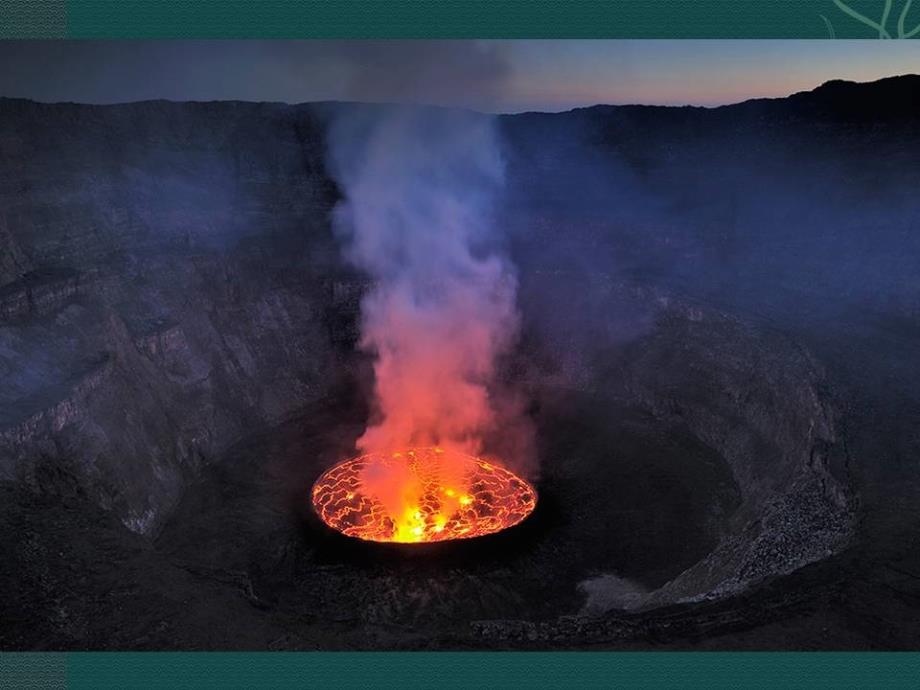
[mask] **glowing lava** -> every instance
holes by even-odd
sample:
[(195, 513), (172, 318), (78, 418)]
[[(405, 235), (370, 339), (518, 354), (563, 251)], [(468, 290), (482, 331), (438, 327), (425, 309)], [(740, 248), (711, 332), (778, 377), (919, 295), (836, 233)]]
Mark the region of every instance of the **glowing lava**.
[(517, 524), (533, 511), (536, 503), (536, 492), (530, 484), (503, 467), (465, 454), (439, 448), (417, 448), (396, 453), (364, 455), (338, 464), (326, 471), (315, 483), (312, 490), (313, 507), (324, 523), (346, 535), (370, 541), (412, 543), (441, 541), (476, 537), (494, 533)]

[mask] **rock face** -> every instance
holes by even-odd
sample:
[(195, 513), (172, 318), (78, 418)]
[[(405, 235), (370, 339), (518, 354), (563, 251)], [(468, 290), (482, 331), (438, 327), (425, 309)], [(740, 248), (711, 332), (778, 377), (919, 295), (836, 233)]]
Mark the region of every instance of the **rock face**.
[[(731, 518), (725, 535), (709, 556), (649, 596), (644, 605), (729, 595), (767, 577), (784, 574), (843, 549), (853, 533), (855, 504), (851, 490), (847, 454), (838, 430), (839, 416), (830, 397), (825, 373), (808, 353), (781, 336), (751, 327), (728, 316), (693, 305), (668, 305), (683, 317), (666, 316), (656, 334), (635, 344), (636, 355), (622, 370), (623, 387), (662, 418), (679, 419), (727, 461), (743, 496), (742, 504)], [(681, 343), (681, 352), (675, 362), (674, 343)]]
[[(778, 332), (737, 319), (699, 301), (691, 301), (656, 291), (609, 281), (605, 293), (611, 315), (631, 306), (633, 314), (644, 314), (645, 331), (622, 343), (560, 333), (560, 339), (542, 338), (542, 351), (528, 360), (541, 363), (527, 374), (533, 385), (572, 388), (596, 397), (599, 405), (615, 403), (645, 410), (666, 427), (684, 428), (722, 458), (730, 469), (742, 500), (729, 514), (720, 517), (718, 542), (707, 556), (656, 590), (640, 593), (613, 574), (585, 582), (590, 608), (597, 610), (600, 601), (608, 601), (611, 608), (632, 609), (727, 596), (772, 576), (781, 575), (834, 554), (847, 545), (853, 534), (856, 507), (846, 451), (838, 428), (839, 418), (825, 371), (808, 352)], [(616, 319), (594, 325), (600, 330), (617, 330)], [(582, 276), (585, 282), (599, 277)]]
[(319, 123), (310, 112), (268, 105), (152, 103), (101, 108), (1, 100), (2, 137), (0, 143), (0, 357), (0, 477), (42, 484), (51, 481), (77, 483), (136, 532), (154, 532), (201, 464), (215, 458), (229, 443), (255, 428), (278, 421), (323, 394), (335, 383), (334, 350), (326, 318), (334, 283), (335, 250), (325, 217), (335, 194), (323, 173)]

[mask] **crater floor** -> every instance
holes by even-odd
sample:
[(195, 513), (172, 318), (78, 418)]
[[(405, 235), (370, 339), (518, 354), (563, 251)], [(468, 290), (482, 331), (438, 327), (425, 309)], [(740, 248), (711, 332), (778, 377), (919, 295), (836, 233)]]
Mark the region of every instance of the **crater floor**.
[[(890, 571), (902, 589), (891, 590), (853, 553), (835, 557), (727, 600), (586, 617), (598, 578), (620, 577), (623, 590), (617, 609), (670, 580), (713, 548), (741, 497), (726, 463), (684, 429), (665, 426), (640, 410), (601, 404), (585, 395), (539, 409), (543, 462), (540, 509), (525, 523), (504, 533), (466, 542), (419, 545), (372, 544), (342, 537), (321, 524), (308, 508), (308, 488), (318, 472), (348, 453), (363, 420), (360, 406), (345, 398), (319, 402), (300, 417), (235, 445), (223, 460), (203, 471), (154, 542), (132, 533), (78, 494), (55, 496), (27, 493), (11, 484), (3, 484), (4, 553), (14, 554), (0, 566), (0, 585), (8, 588), (0, 640), (5, 648), (386, 649), (505, 647), (781, 647), (817, 645), (834, 628), (834, 646), (862, 646), (878, 621), (865, 613), (864, 603), (881, 598), (887, 606), (920, 592), (919, 582)], [(854, 590), (864, 590), (858, 600), (849, 601)]]

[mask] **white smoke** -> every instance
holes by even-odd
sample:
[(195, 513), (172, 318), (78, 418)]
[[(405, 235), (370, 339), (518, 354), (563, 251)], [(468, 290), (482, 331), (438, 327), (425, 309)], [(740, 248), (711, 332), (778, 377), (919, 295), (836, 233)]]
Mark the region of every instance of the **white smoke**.
[[(345, 199), (336, 209), (335, 227), (346, 246), (346, 258), (370, 276), (375, 284), (362, 302), (361, 347), (375, 355), (375, 404), (378, 413), (357, 443), (363, 452), (386, 452), (414, 445), (440, 445), (479, 454), (484, 438), (502, 424), (520, 434), (519, 410), (495, 384), (497, 359), (515, 343), (519, 321), (515, 300), (517, 284), (512, 266), (501, 252), (500, 233), (493, 220), (494, 206), (503, 183), (504, 169), (496, 123), (488, 116), (453, 110), (396, 107), (352, 108), (335, 120), (330, 132), (330, 163)], [(516, 440), (513, 447), (530, 447)]]

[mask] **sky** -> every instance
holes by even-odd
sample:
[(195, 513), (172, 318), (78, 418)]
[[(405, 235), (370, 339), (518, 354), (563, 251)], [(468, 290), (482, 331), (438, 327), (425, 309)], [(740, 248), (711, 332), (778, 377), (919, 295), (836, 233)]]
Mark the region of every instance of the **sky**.
[(830, 79), (865, 81), (906, 73), (920, 73), (920, 41), (662, 40), (374, 41), (210, 41), (0, 41), (0, 96), (29, 98), (49, 102), (111, 103), (153, 99), (278, 101), (292, 103), (330, 100), (417, 103), (463, 107), (487, 112), (558, 111), (595, 104), (721, 105), (758, 97), (777, 97), (813, 88)]

